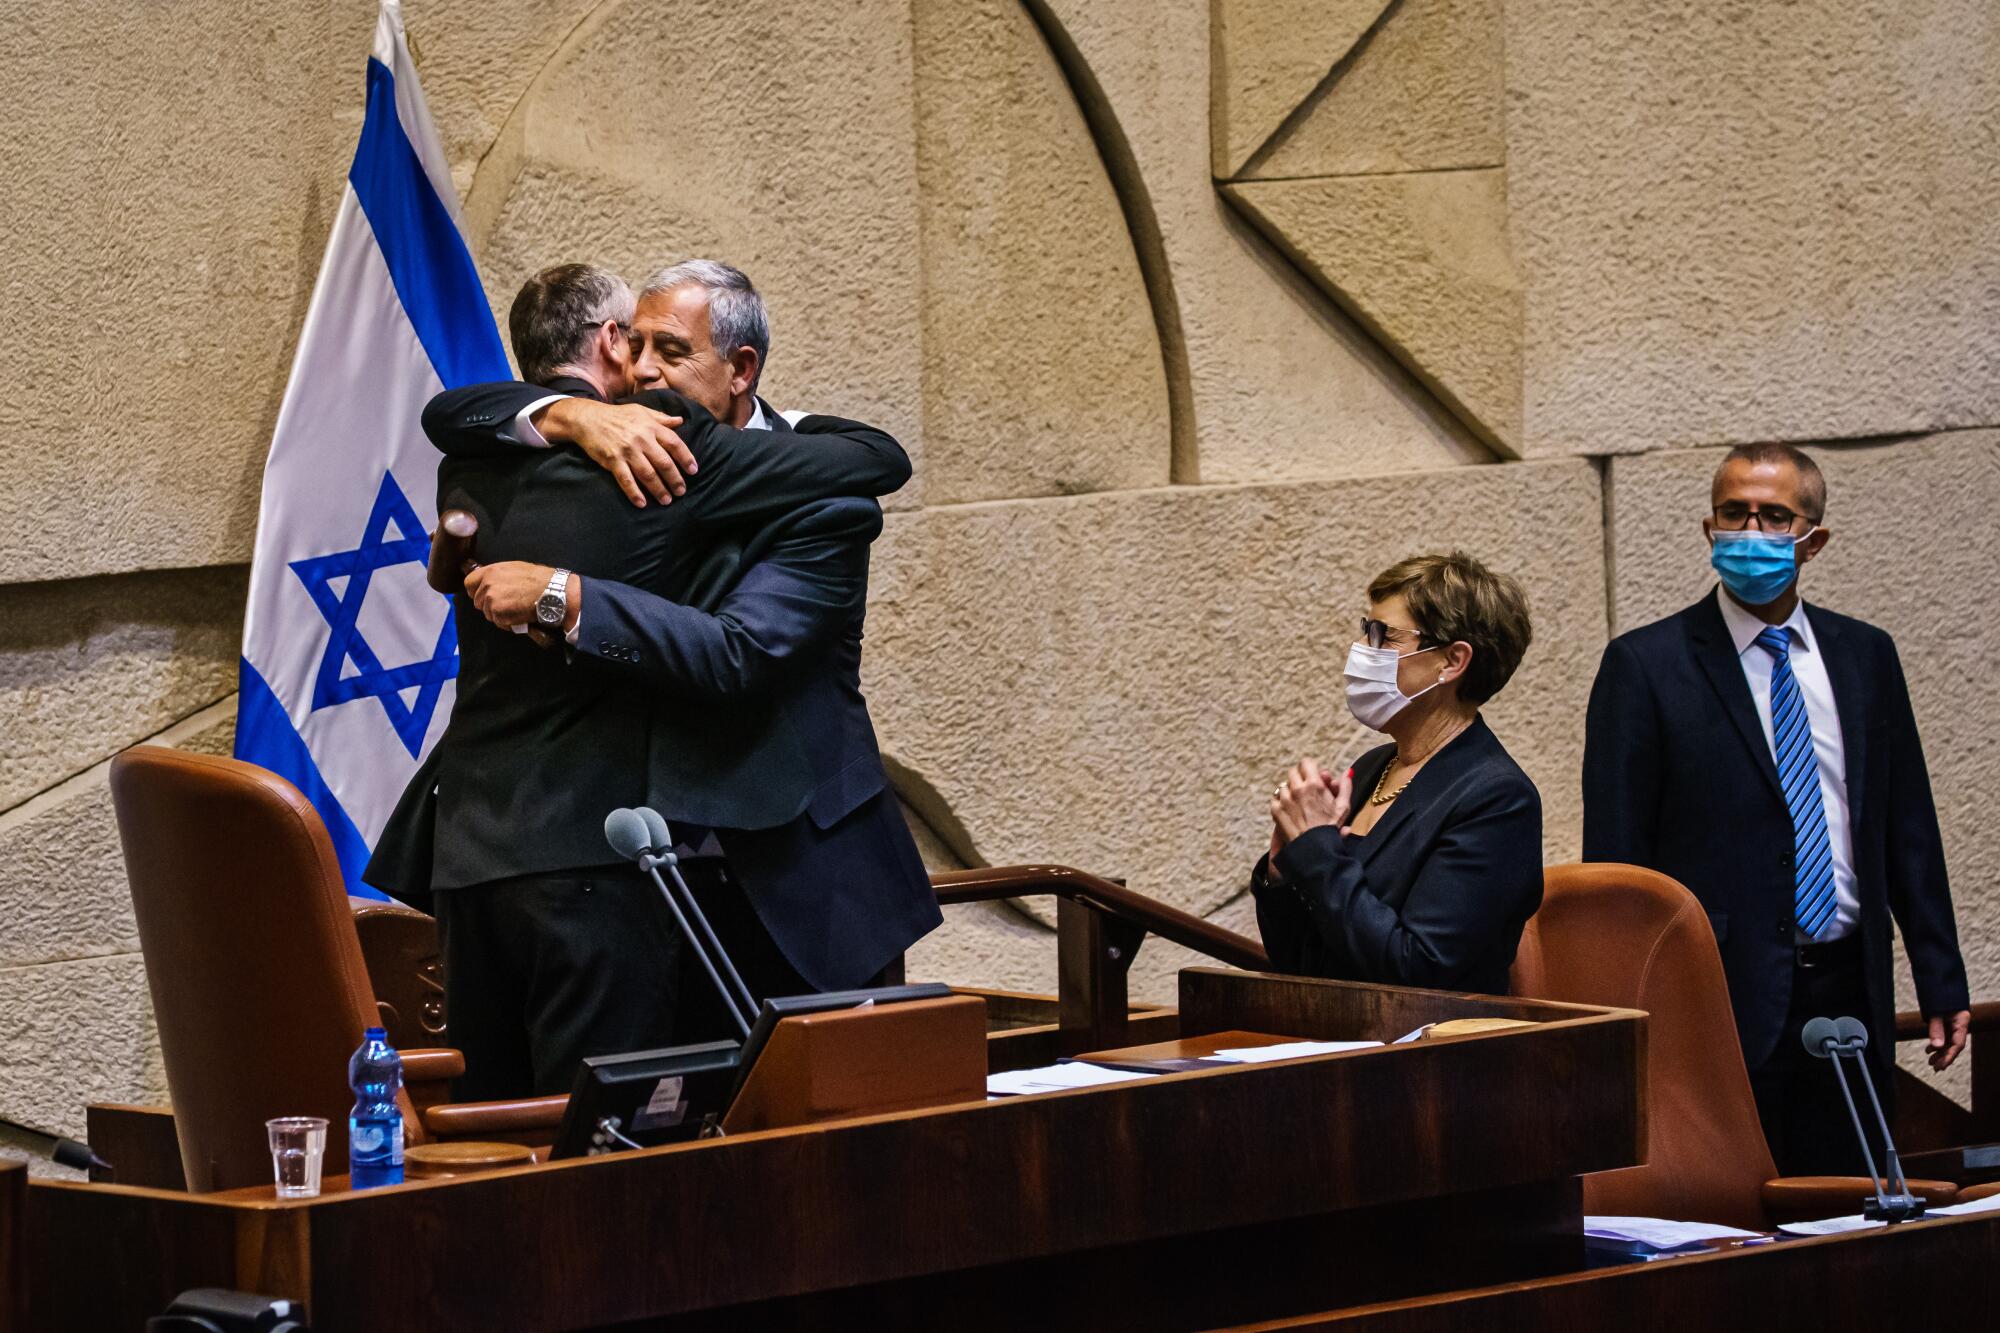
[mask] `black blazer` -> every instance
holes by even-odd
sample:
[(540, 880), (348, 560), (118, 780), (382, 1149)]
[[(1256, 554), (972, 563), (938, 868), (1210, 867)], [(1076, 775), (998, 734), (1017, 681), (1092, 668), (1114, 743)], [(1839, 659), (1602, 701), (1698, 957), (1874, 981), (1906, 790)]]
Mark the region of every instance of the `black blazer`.
[[(744, 574), (710, 614), (610, 580), (586, 583), (578, 650), (603, 654), (619, 669), (645, 680), (660, 710), (701, 709), (743, 702), (784, 719), (805, 744), (805, 768), (813, 785), (803, 814), (764, 830), (717, 829), (732, 869), (760, 919), (796, 970), (821, 990), (859, 986), (942, 921), (933, 889), (885, 773), (859, 678), (870, 544), (882, 527), (881, 509), (872, 499), (843, 498), (807, 505), (764, 529), (739, 552)], [(791, 429), (773, 414), (772, 430), (783, 436)]]
[[(671, 820), (740, 828), (774, 827), (800, 815), (814, 793), (807, 746), (788, 719), (764, 709), (714, 707), (654, 710), (655, 691), (599, 656), (543, 650), (524, 637), (495, 629), (462, 597), (455, 599), (460, 655), (457, 696), (447, 731), (399, 805), (376, 851), (384, 878), (410, 875), (426, 817), (433, 819), (431, 886), (446, 889), (514, 876), (604, 864), (613, 859), (602, 833), (603, 816), (617, 807), (651, 803)], [(609, 476), (572, 446), (528, 450), (487, 437), (485, 450), (463, 450), (441, 464), (439, 507), (467, 507), (481, 519), (476, 554), (483, 561), (526, 560), (572, 568), (589, 580), (614, 580), (672, 597), (692, 586), (711, 536), (757, 528), (811, 500), (892, 492), (910, 476), (907, 457), (891, 437), (864, 426), (825, 419), (811, 449), (768, 432), (729, 428), (677, 395), (657, 391), (639, 400), (685, 419), (679, 431), (703, 465), (672, 505), (630, 506)], [(477, 386), (440, 395), (425, 412), (426, 429), (460, 445), (478, 418), (495, 427), (548, 390), (596, 397), (582, 380), (555, 380), (548, 386)], [(372, 862), (368, 881), (403, 896), (409, 884), (382, 883)]]
[[(1349, 839), (1330, 826), (1310, 830), (1283, 848), (1276, 858), (1277, 882), (1261, 859), (1252, 877), (1260, 931), (1274, 966), (1290, 972), (1373, 983), (1504, 994), (1522, 930), (1540, 904), (1542, 893), (1542, 810), (1538, 791), (1480, 717), (1428, 761), (1366, 837)], [(1370, 750), (1353, 766), (1356, 801), (1365, 801), (1395, 753), (1393, 744)]]
[[(1707, 911), (1721, 950), (1744, 1057), (1753, 1070), (1767, 1061), (1780, 1038), (1789, 1006), (1795, 954), (1794, 828), (1735, 646), (1714, 593), (1674, 616), (1619, 636), (1607, 646), (1589, 703), (1583, 776), (1585, 858), (1642, 865), (1669, 875), (1691, 890)], [(1924, 1013), (1950, 1013), (1967, 1007), (1967, 992), (1928, 773), (1894, 642), (1877, 627), (1809, 605), (1806, 612), (1831, 680), (1843, 738), (1859, 919), (1869, 998), (1870, 1051), (1888, 1058), (1893, 1026), (1891, 916), (1901, 925)]]

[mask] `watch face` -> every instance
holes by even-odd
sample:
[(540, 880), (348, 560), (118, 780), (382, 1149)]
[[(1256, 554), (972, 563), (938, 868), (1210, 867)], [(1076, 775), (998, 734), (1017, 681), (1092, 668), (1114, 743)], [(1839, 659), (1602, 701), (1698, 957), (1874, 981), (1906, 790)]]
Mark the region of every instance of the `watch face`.
[(565, 608), (564, 600), (558, 596), (545, 595), (536, 603), (536, 615), (539, 622), (544, 625), (557, 625), (564, 619)]

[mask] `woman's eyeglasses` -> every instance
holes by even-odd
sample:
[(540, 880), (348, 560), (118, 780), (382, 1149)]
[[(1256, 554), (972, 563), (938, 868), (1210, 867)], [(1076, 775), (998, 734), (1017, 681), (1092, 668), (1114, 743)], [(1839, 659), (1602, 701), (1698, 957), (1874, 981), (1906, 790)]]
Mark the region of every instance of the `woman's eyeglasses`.
[(1365, 617), (1360, 621), (1361, 641), (1371, 648), (1379, 649), (1385, 646), (1392, 646), (1400, 641), (1421, 642), (1423, 636), (1417, 631), (1389, 625), (1381, 620)]

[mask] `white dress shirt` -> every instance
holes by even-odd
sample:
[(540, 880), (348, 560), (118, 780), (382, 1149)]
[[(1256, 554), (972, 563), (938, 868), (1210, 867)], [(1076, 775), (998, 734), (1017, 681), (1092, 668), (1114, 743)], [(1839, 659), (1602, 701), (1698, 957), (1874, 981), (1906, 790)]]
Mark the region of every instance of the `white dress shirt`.
[[(499, 433), (502, 438), (514, 443), (541, 448), (549, 447), (549, 443), (533, 423), (532, 416), (545, 407), (573, 395), (551, 394), (530, 403), (519, 412), (509, 426), (502, 427)], [(769, 430), (770, 425), (761, 400), (753, 396), (753, 411), (750, 418), (745, 424), (744, 429)], [(788, 420), (795, 421), (801, 413), (785, 413)]]
[[(1844, 739), (1830, 677), (1801, 599), (1782, 627), (1790, 632), (1789, 660), (1810, 724), (1830, 847), (1835, 897), (1834, 916), (1817, 937), (1820, 943), (1848, 936), (1857, 926), (1859, 907), (1853, 863), (1853, 841), (1846, 778)], [(1768, 626), (1718, 587), (1716, 595), (1742, 667), (1768, 748), (1777, 761), (1770, 695), (1773, 657), (1754, 640)]]

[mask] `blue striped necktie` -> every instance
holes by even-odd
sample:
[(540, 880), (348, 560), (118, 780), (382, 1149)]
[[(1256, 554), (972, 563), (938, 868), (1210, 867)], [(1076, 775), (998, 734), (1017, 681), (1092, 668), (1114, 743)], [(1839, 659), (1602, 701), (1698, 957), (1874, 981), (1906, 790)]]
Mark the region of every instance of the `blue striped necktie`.
[(1795, 831), (1795, 913), (1799, 928), (1811, 939), (1834, 917), (1836, 905), (1830, 844), (1809, 715), (1789, 660), (1790, 632), (1782, 626), (1762, 630), (1754, 642), (1773, 657), (1769, 697), (1777, 770)]

